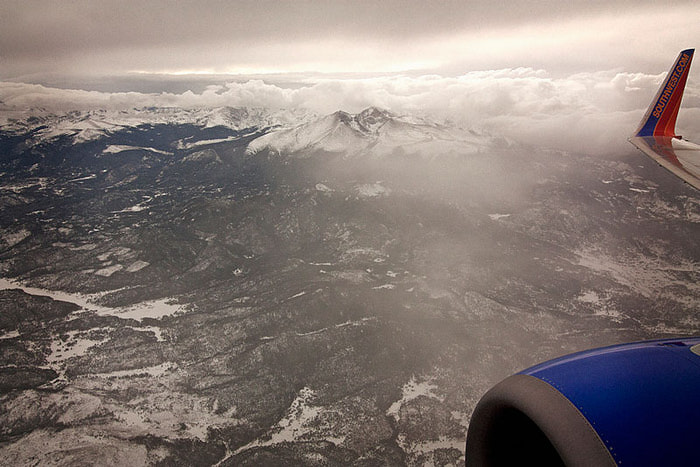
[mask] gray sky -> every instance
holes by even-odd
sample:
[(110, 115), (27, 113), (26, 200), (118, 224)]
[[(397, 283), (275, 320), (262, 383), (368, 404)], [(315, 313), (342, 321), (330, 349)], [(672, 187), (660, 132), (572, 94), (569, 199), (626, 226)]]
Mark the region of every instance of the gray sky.
[(668, 64), (670, 54), (700, 43), (697, 21), (700, 16), (700, 4), (689, 2), (652, 2), (636, 0), (581, 1), (509, 1), (489, 0), (467, 1), (301, 1), (162, 1), (72, 1), (0, 0), (0, 79), (22, 81), (24, 77), (57, 74), (74, 75), (118, 75), (135, 71), (153, 73), (261, 73), (278, 72), (372, 73), (403, 72), (457, 75), (468, 71), (529, 66), (557, 74), (622, 68), (628, 71), (653, 71)]

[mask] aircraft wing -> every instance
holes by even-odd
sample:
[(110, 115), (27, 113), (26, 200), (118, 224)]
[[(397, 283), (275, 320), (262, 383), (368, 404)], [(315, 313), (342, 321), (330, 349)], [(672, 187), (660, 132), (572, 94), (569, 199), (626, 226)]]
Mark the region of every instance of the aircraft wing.
[(679, 136), (675, 134), (675, 125), (692, 59), (695, 49), (688, 49), (681, 52), (675, 62), (651, 103), (634, 136), (628, 139), (631, 143), (668, 170), (700, 191), (700, 146), (684, 140)]
[(697, 189), (700, 189), (700, 145), (676, 138), (664, 136), (636, 136), (629, 138), (629, 141), (647, 155), (657, 161), (659, 164)]

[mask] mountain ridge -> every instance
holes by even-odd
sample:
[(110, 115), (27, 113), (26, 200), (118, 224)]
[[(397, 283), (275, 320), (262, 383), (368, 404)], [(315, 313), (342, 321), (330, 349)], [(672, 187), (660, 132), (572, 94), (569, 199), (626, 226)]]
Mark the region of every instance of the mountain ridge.
[(70, 137), (75, 144), (96, 140), (117, 131), (138, 126), (163, 124), (176, 125), (190, 124), (204, 129), (222, 127), (237, 131), (242, 131), (253, 128), (258, 129), (270, 129), (284, 127), (315, 117), (313, 113), (299, 109), (287, 110), (273, 110), (261, 107), (226, 107), (205, 108), (151, 107), (143, 107), (126, 110), (109, 110), (103, 109), (56, 112), (32, 108), (24, 110), (0, 110), (0, 122), (3, 131), (16, 134), (34, 133), (34, 140), (38, 143), (64, 136)]
[(495, 145), (513, 145), (512, 141), (434, 122), (424, 118), (395, 114), (387, 110), (374, 107), (369, 107), (356, 114), (340, 111), (303, 123), (292, 128), (282, 128), (273, 130), (253, 140), (248, 147), (247, 154), (254, 154), (266, 150), (279, 155), (290, 155), (300, 157), (307, 157), (316, 153), (342, 153), (351, 158), (363, 156), (384, 157), (396, 154), (414, 154), (430, 157), (452, 155), (452, 156), (478, 153)]
[(196, 147), (252, 136), (247, 152), (250, 156), (267, 149), (274, 154), (303, 158), (318, 153), (342, 154), (346, 157), (385, 157), (397, 154), (417, 154), (425, 157), (469, 155), (482, 152), (495, 146), (511, 146), (516, 143), (505, 138), (493, 136), (411, 115), (394, 113), (387, 109), (371, 106), (355, 114), (340, 110), (321, 116), (306, 110), (276, 110), (264, 108), (232, 107), (200, 108), (146, 107), (115, 111), (109, 110), (70, 111), (59, 113), (38, 109), (0, 111), (0, 121), (3, 125), (2, 131), (11, 134), (31, 134), (28, 144), (37, 145), (60, 138), (69, 138), (73, 144), (77, 144), (100, 140), (122, 130), (150, 125), (191, 125), (203, 129), (221, 129), (231, 130), (226, 137), (200, 140), (185, 138), (170, 149), (186, 150)]

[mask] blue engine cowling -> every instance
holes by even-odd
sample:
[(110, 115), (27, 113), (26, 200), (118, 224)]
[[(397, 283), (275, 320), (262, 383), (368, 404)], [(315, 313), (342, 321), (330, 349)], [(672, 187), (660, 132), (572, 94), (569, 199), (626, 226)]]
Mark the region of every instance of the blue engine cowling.
[(700, 465), (700, 337), (686, 339), (660, 340), (611, 346), (572, 354), (537, 365), (506, 379), (487, 392), (477, 405), (471, 419), (466, 441), (466, 466), (512, 465), (623, 466)]

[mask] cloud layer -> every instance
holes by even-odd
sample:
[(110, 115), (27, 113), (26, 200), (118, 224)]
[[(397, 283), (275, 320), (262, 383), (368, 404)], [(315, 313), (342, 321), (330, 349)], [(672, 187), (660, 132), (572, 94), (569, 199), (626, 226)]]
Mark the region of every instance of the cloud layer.
[(59, 2), (40, 0), (4, 0), (0, 5), (0, 79), (26, 80), (27, 75), (54, 73), (91, 74), (118, 74), (136, 70), (152, 72), (206, 71), (220, 73), (301, 72), (383, 72), (416, 70), (457, 76), (467, 70), (532, 66), (556, 73), (617, 68), (623, 64), (648, 72), (668, 60), (667, 54), (700, 43), (700, 30), (696, 27), (700, 6), (695, 2), (678, 0), (661, 4), (653, 0), (566, 1), (488, 0), (427, 2), (419, 0), (358, 1), (354, 0), (312, 1), (239, 0), (234, 3), (220, 0), (196, 1), (75, 0)]
[[(192, 108), (201, 107), (261, 107), (273, 109), (303, 108), (323, 115), (339, 110), (355, 113), (369, 106), (377, 106), (399, 114), (412, 114), (503, 135), (527, 144), (596, 153), (616, 152), (629, 150), (626, 139), (635, 129), (664, 75), (613, 72), (581, 73), (557, 79), (540, 70), (520, 68), (469, 73), (458, 77), (430, 75), (419, 77), (390, 77), (366, 79), (332, 79), (308, 81), (302, 85), (291, 88), (259, 80), (210, 86), (200, 93), (191, 92), (150, 94), (134, 92), (113, 93), (92, 91), (59, 89), (23, 83), (0, 82), (0, 108), (7, 112), (41, 107), (54, 112), (97, 109), (121, 110), (151, 106)], [(679, 132), (693, 140), (700, 133), (700, 94), (694, 85), (689, 83), (678, 125)]]

